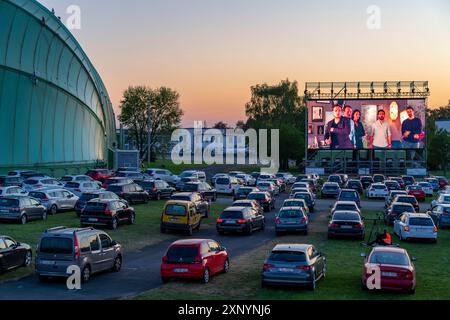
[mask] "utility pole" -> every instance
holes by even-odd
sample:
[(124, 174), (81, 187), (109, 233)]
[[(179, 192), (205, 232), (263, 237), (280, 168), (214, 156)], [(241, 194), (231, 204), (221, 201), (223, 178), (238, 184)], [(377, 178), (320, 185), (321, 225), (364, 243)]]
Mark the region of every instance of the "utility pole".
[(150, 165), (151, 159), (151, 128), (152, 124), (151, 115), (151, 102), (149, 98), (148, 103), (148, 137), (147, 141), (148, 145), (148, 165)]

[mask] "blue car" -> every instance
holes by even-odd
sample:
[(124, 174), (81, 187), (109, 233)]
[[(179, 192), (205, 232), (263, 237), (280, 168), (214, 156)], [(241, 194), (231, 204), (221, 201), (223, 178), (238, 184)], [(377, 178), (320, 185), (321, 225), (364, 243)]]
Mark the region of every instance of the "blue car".
[(356, 190), (350, 189), (342, 189), (339, 194), (337, 201), (353, 201), (357, 204), (358, 208), (361, 208), (360, 198), (359, 194)]
[(431, 209), (432, 210), (427, 212), (432, 218), (434, 222), (440, 229), (450, 227), (450, 204), (439, 204), (435, 206)]

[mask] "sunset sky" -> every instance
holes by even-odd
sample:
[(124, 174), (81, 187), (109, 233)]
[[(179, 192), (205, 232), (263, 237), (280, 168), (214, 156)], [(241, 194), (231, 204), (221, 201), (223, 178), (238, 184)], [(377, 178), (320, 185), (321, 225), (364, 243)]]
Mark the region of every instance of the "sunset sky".
[[(81, 29), (72, 31), (103, 78), (118, 116), (122, 92), (130, 85), (169, 86), (181, 94), (181, 106), (185, 113), (182, 126), (193, 126), (193, 120), (206, 120), (209, 126), (220, 120), (232, 125), (245, 118), (245, 104), (250, 98), (250, 86), (261, 83), (275, 84), (284, 79), (297, 80), (302, 93), (306, 81), (347, 81), (426, 80), (430, 81), (431, 97), (428, 104), (433, 107), (446, 105), (450, 97), (450, 2), (446, 0), (369, 0), (318, 0), (312, 1), (290, 0), (59, 0), (40, 0), (47, 8), (55, 8), (56, 14), (66, 21), (69, 16), (66, 12), (67, 7), (74, 4), (81, 8)], [(371, 30), (366, 26), (369, 15), (366, 11), (370, 5), (377, 5), (381, 10), (381, 30)]]

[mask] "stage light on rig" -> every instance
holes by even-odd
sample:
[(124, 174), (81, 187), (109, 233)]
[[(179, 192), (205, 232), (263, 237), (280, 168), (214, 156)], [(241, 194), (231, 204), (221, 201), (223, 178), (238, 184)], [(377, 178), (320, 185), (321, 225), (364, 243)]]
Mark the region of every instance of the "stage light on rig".
[(398, 105), (395, 101), (390, 104), (390, 117), (392, 121), (398, 120), (397, 119), (399, 114), (398, 111)]

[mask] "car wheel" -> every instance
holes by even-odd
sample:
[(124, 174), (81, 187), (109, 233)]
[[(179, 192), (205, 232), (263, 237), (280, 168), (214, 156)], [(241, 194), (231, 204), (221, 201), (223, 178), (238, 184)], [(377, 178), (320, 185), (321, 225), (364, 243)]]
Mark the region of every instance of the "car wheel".
[(50, 215), (54, 215), (57, 214), (57, 210), (58, 210), (56, 205), (55, 204), (51, 206), (50, 211)]
[(116, 230), (118, 226), (118, 222), (117, 218), (113, 218), (112, 222), (111, 227), (112, 230)]
[(20, 219), (20, 223), (23, 225), (24, 225), (26, 224), (28, 220), (26, 215), (24, 214), (23, 214)]
[(135, 213), (131, 213), (129, 219), (129, 223), (127, 223), (131, 225), (135, 224)]
[(210, 278), (209, 270), (208, 268), (204, 268), (206, 269), (204, 270), (201, 282), (204, 284), (210, 283), (209, 282)]
[(230, 264), (228, 259), (227, 259), (224, 264), (223, 273), (225, 273), (225, 274), (229, 272)]
[(27, 251), (26, 256), (25, 255), (23, 266), (27, 267), (31, 265), (32, 259), (32, 253), (31, 251)]
[(121, 256), (117, 256), (114, 261), (114, 264), (112, 270), (114, 272), (119, 272), (121, 270), (122, 264), (122, 260)]
[(81, 279), (83, 283), (85, 283), (89, 281), (91, 275), (91, 271), (89, 266), (85, 266), (82, 271), (81, 274)]

